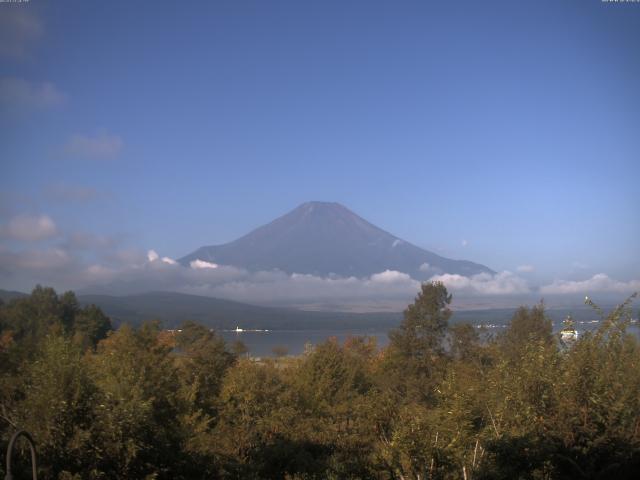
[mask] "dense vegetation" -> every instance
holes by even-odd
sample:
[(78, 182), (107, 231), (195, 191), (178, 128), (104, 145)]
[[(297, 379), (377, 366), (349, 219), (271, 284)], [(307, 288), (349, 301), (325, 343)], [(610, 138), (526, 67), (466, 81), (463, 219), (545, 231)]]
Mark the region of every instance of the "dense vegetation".
[(176, 335), (161, 329), (159, 323), (149, 322), (136, 329), (124, 326), (113, 332), (108, 318), (96, 307), (80, 307), (73, 293), (58, 295), (52, 289), (37, 287), (30, 296), (0, 304), (0, 445), (3, 453), (9, 436), (17, 427), (30, 431), (38, 445), (41, 479), (209, 479), (455, 479), (634, 478), (640, 470), (640, 343), (625, 330), (631, 318), (630, 300), (605, 316), (598, 330), (581, 336), (571, 347), (560, 344), (541, 305), (520, 308), (503, 334), (482, 341), (475, 327), (449, 324), (451, 298), (442, 284), (424, 284), (414, 304), (409, 306), (399, 327), (390, 333), (390, 345), (380, 350), (370, 338), (351, 338), (342, 345), (330, 340), (301, 356), (254, 361), (243, 355), (241, 346), (230, 347), (208, 329), (188, 321)]

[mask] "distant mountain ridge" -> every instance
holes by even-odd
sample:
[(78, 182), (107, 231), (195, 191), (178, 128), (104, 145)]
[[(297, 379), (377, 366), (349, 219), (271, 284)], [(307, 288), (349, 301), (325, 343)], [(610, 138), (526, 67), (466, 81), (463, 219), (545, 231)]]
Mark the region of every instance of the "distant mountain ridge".
[[(123, 324), (138, 325), (147, 320), (160, 320), (164, 328), (176, 328), (186, 320), (191, 320), (215, 329), (234, 329), (238, 326), (247, 329), (276, 329), (281, 330), (294, 329), (299, 330), (372, 328), (389, 329), (398, 324), (402, 316), (401, 312), (380, 312), (362, 313), (331, 311), (308, 311), (291, 308), (266, 307), (217, 298), (163, 291), (154, 291), (129, 295), (77, 294), (77, 300), (83, 306), (94, 304), (101, 308), (112, 320), (115, 327)], [(0, 300), (6, 303), (30, 296), (26, 293), (10, 291), (0, 289)]]
[[(96, 304), (110, 317), (116, 327), (124, 323), (138, 325), (147, 320), (160, 319), (164, 328), (176, 328), (186, 320), (191, 320), (216, 329), (233, 329), (237, 326), (247, 329), (350, 331), (371, 330), (388, 330), (397, 326), (402, 320), (402, 312), (378, 312), (362, 313), (331, 311), (307, 311), (290, 308), (265, 307), (215, 298), (172, 292), (149, 292), (140, 294), (120, 296), (106, 295), (77, 295), (80, 305)], [(474, 324), (503, 325), (508, 323), (517, 307), (458, 310), (453, 312), (452, 323), (467, 322)], [(546, 312), (554, 321), (555, 328), (559, 329), (564, 318), (570, 313), (578, 323), (586, 321), (589, 326), (596, 317), (591, 307), (580, 305), (550, 307)], [(26, 293), (0, 290), (0, 299), (7, 303), (13, 300), (28, 297)], [(615, 308), (613, 304), (601, 305), (606, 311)]]
[(28, 294), (22, 292), (16, 291), (12, 291), (0, 289), (0, 301), (7, 303), (15, 299), (26, 297)]
[(223, 265), (231, 265), (253, 271), (278, 269), (285, 272), (326, 276), (330, 275), (364, 277), (387, 270), (394, 270), (406, 273), (417, 279), (426, 279), (436, 274), (448, 273), (468, 276), (480, 273), (496, 273), (488, 267), (470, 261), (449, 259), (418, 247), (389, 233), (367, 221), (340, 204), (325, 202), (306, 202), (288, 213), (232, 242), (215, 246), (204, 246), (178, 260), (185, 267), (196, 259)]

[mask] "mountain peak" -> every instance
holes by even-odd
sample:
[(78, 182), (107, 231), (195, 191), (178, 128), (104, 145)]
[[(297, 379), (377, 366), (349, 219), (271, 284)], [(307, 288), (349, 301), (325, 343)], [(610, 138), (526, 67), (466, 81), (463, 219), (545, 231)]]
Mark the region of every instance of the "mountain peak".
[(333, 209), (337, 208), (346, 210), (347, 208), (341, 204), (337, 202), (317, 201), (308, 201), (299, 205), (296, 209), (320, 208), (324, 208)]
[(278, 269), (288, 273), (301, 273), (325, 276), (332, 275), (364, 277), (387, 270), (397, 270), (408, 274), (417, 279), (426, 279), (438, 273), (450, 273), (466, 275), (493, 271), (485, 266), (466, 261), (448, 259), (413, 245), (372, 224), (339, 203), (333, 202), (310, 201), (302, 204), (286, 214), (234, 241), (223, 245), (203, 247), (179, 260), (184, 266), (198, 259), (225, 265), (232, 265), (253, 271)]
[(292, 214), (298, 212), (309, 214), (315, 212), (331, 212), (340, 213), (338, 212), (353, 214), (348, 208), (341, 204), (336, 202), (316, 201), (310, 201), (303, 203), (290, 212), (288, 213)]

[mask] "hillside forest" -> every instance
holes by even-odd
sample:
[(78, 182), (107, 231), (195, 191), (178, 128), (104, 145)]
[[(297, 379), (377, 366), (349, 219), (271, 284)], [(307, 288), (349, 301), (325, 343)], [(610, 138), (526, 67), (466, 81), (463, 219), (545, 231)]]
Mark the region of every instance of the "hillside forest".
[[(4, 454), (11, 434), (22, 428), (31, 434), (37, 446), (38, 478), (48, 480), (97, 479), (365, 479), (388, 480), (462, 479), (633, 479), (640, 473), (640, 343), (629, 331), (633, 296), (607, 314), (592, 304), (601, 321), (597, 329), (564, 343), (553, 330), (543, 304), (520, 307), (502, 333), (490, 335), (470, 325), (450, 323), (452, 298), (442, 283), (425, 283), (382, 349), (369, 337), (352, 337), (341, 343), (331, 339), (306, 351), (303, 355), (256, 359), (248, 356), (240, 344), (227, 345), (215, 331), (187, 320), (178, 331), (164, 330), (157, 320), (113, 330), (110, 319), (96, 306), (80, 306), (74, 292), (59, 293), (38, 285), (29, 296), (0, 304), (0, 453)], [(13, 478), (31, 478), (27, 444), (20, 440), (14, 453)], [(8, 474), (0, 464), (0, 477)]]

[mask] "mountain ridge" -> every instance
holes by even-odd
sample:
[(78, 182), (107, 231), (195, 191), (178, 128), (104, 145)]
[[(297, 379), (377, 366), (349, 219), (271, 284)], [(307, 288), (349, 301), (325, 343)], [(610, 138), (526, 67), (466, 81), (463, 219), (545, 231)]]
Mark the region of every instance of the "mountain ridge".
[(280, 270), (285, 272), (326, 276), (330, 275), (365, 277), (387, 270), (396, 270), (408, 274), (417, 279), (425, 280), (436, 274), (450, 273), (469, 276), (479, 273), (495, 273), (491, 268), (470, 261), (449, 259), (416, 246), (374, 225), (339, 203), (314, 201), (303, 203), (291, 211), (231, 242), (219, 245), (202, 246), (177, 261), (186, 267), (196, 260), (244, 268), (250, 271), (269, 270)]
[[(121, 295), (97, 294), (76, 294), (80, 306), (97, 305), (111, 319), (115, 327), (124, 324), (136, 326), (147, 320), (160, 320), (164, 328), (177, 328), (187, 319), (215, 329), (235, 329), (238, 325), (245, 329), (310, 330), (323, 329), (348, 330), (356, 328), (391, 328), (399, 323), (402, 313), (398, 311), (372, 312), (365, 313), (337, 311), (310, 311), (293, 308), (265, 306), (212, 297), (167, 291), (147, 291), (149, 292)], [(0, 299), (5, 303), (30, 297), (28, 293), (0, 289)]]
[(98, 295), (86, 294), (77, 296), (81, 305), (96, 304), (114, 320), (116, 325), (127, 323), (138, 325), (144, 320), (155, 319), (161, 320), (164, 328), (177, 328), (184, 320), (192, 320), (215, 329), (233, 329), (237, 326), (247, 329), (311, 329), (334, 328), (338, 330), (362, 327), (377, 327), (390, 328), (398, 323), (402, 314), (398, 312), (379, 312), (363, 313), (332, 311), (308, 311), (291, 308), (263, 306), (217, 298), (166, 291), (153, 291), (144, 293), (118, 296), (114, 295)]

